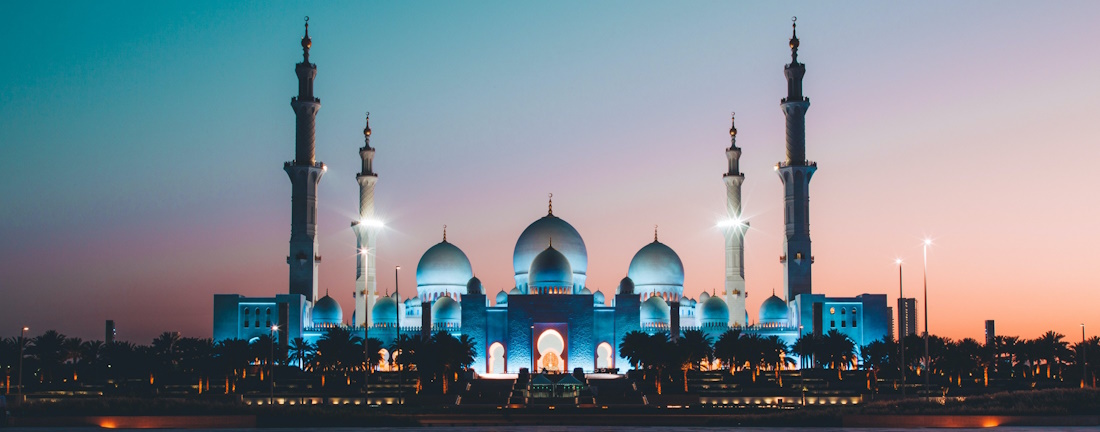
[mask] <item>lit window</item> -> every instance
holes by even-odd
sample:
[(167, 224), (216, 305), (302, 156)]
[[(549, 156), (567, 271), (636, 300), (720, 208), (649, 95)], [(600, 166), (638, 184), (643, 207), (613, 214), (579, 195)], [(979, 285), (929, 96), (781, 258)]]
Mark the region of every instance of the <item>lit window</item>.
[(830, 314), (835, 314), (835, 308), (830, 308)]

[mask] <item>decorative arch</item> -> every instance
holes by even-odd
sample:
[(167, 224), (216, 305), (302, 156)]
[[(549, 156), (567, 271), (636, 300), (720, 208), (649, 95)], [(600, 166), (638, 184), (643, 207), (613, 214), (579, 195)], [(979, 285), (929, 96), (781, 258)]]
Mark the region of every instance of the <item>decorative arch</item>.
[(506, 373), (507, 369), (506, 358), (506, 351), (503, 345), (500, 342), (496, 342), (491, 344), (488, 350), (487, 373), (493, 374)]
[(596, 352), (595, 367), (598, 369), (609, 369), (614, 367), (614, 349), (609, 342), (603, 342), (597, 346)]
[(536, 343), (536, 350), (538, 354), (538, 358), (536, 364), (536, 370), (540, 371), (544, 370), (562, 373), (567, 370), (566, 360), (564, 356), (565, 348), (565, 338), (557, 330), (551, 329), (547, 329), (540, 334)]

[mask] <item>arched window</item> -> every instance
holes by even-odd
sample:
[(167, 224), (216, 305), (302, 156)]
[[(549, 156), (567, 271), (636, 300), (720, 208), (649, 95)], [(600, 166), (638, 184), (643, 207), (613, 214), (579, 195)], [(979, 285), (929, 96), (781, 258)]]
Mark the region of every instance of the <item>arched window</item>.
[(505, 350), (503, 346), (500, 342), (494, 342), (489, 348), (488, 352), (489, 356), (489, 360), (487, 363), (487, 373), (506, 373)]
[(596, 353), (596, 369), (609, 369), (613, 367), (613, 355), (614, 351), (610, 344), (606, 342), (602, 342), (597, 348)]

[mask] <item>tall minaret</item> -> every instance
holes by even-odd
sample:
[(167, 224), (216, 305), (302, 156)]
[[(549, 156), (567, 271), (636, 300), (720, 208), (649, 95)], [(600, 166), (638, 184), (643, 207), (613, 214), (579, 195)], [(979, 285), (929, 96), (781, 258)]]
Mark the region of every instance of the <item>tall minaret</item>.
[(313, 95), (313, 82), (316, 75), (316, 65), (309, 63), (309, 51), (311, 47), (311, 40), (308, 34), (308, 21), (307, 17), (305, 35), (302, 39), (303, 61), (297, 64), (295, 69), (299, 82), (298, 96), (292, 98), (291, 105), (296, 115), (295, 160), (285, 163), (284, 168), (292, 183), (292, 224), (289, 253), (287, 260), (289, 267), (289, 293), (304, 295), (309, 302), (317, 300), (317, 269), (322, 258), (317, 254), (318, 248), (316, 237), (317, 189), (320, 180), (326, 169), (324, 164), (315, 160), (315, 116), (320, 107), (320, 100)]
[(784, 266), (784, 286), (787, 301), (793, 301), (797, 295), (811, 293), (811, 266), (813, 262), (809, 226), (809, 202), (808, 185), (816, 169), (816, 163), (806, 161), (805, 140), (805, 114), (810, 104), (809, 99), (803, 96), (802, 83), (805, 72), (805, 66), (797, 61), (797, 52), (799, 44), (795, 29), (796, 24), (792, 23), (792, 37), (789, 44), (792, 54), (792, 62), (784, 67), (784, 72), (788, 85), (788, 96), (780, 101), (786, 120), (786, 160), (777, 164), (777, 171), (783, 183), (785, 194), (784, 211), (785, 231), (783, 251), (784, 255), (779, 259)]
[(373, 160), (376, 150), (370, 146), (371, 130), (369, 124), (369, 113), (366, 115), (366, 125), (363, 131), (364, 137), (364, 145), (359, 151), (362, 162), (361, 172), (356, 176), (360, 189), (359, 219), (351, 224), (356, 234), (358, 255), (357, 264), (355, 299), (355, 326), (369, 326), (374, 323), (371, 315), (377, 294), (376, 287), (376, 268), (375, 263), (377, 230), (379, 226), (375, 218), (374, 205), (374, 188), (378, 178), (377, 174), (373, 171)]
[(731, 145), (726, 151), (728, 163), (728, 171), (722, 176), (727, 192), (727, 221), (723, 224), (725, 228), (725, 255), (726, 261), (725, 298), (729, 311), (729, 325), (742, 327), (747, 326), (745, 300), (747, 296), (744, 267), (744, 236), (748, 228), (748, 224), (742, 217), (741, 186), (745, 179), (744, 174), (739, 171), (739, 159), (741, 155), (741, 150), (736, 144), (737, 130), (734, 123), (734, 119), (731, 114), (731, 126), (730, 131)]

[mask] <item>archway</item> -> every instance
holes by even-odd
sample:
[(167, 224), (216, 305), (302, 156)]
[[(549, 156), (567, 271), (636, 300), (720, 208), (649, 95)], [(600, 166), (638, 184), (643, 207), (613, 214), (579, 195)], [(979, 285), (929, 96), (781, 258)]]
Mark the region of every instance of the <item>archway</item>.
[(389, 362), (390, 358), (390, 351), (384, 348), (379, 350), (381, 358), (377, 365), (376, 364), (376, 369), (380, 371), (386, 371), (390, 370), (390, 364)]
[(596, 369), (608, 369), (613, 367), (613, 355), (614, 351), (611, 345), (607, 342), (603, 342), (597, 347), (596, 354)]
[(538, 354), (538, 359), (536, 363), (536, 370), (561, 373), (565, 371), (567, 366), (563, 356), (565, 345), (564, 338), (557, 330), (549, 329), (540, 334), (537, 340), (536, 347)]
[(488, 350), (489, 354), (488, 368), (487, 372), (491, 374), (506, 373), (505, 350), (503, 346), (500, 342), (494, 342)]

